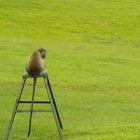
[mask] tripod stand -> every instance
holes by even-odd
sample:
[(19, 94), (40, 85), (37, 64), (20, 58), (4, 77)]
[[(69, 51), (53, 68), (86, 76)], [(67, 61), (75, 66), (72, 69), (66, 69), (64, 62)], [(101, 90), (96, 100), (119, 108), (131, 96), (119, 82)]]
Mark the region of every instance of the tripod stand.
[[(13, 110), (9, 124), (9, 125), (6, 136), (5, 140), (8, 140), (9, 138), (12, 127), (16, 113), (19, 112), (28, 112), (30, 113), (29, 126), (28, 132), (28, 136), (30, 136), (32, 122), (32, 118), (33, 112), (51, 112), (49, 111), (53, 112), (54, 117), (57, 127), (59, 135), (60, 140), (63, 140), (62, 135), (62, 131), (63, 127), (62, 124), (57, 107), (54, 96), (53, 97), (53, 92), (51, 87), (48, 75), (46, 71), (43, 71), (41, 75), (37, 77), (33, 77), (27, 74), (29, 73), (25, 72), (23, 75), (22, 85), (17, 97)], [(49, 100), (50, 101), (34, 101), (35, 92), (37, 79), (38, 78), (40, 77), (43, 77), (46, 89), (48, 94)], [(32, 78), (34, 79), (33, 82), (32, 100), (30, 101), (22, 101), (20, 100), (22, 95), (22, 94), (26, 81), (27, 78)], [(35, 104), (51, 104), (51, 110), (42, 110), (38, 109), (38, 110), (33, 109), (33, 105)], [(29, 110), (18, 110), (18, 105), (20, 104), (31, 104), (31, 109)]]

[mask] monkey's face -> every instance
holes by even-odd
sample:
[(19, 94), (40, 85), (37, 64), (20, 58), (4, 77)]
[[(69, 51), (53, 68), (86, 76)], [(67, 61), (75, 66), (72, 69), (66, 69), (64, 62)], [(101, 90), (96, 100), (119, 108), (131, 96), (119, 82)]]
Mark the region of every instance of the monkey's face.
[(41, 58), (45, 59), (46, 55), (46, 50), (42, 48), (38, 50), (40, 52)]

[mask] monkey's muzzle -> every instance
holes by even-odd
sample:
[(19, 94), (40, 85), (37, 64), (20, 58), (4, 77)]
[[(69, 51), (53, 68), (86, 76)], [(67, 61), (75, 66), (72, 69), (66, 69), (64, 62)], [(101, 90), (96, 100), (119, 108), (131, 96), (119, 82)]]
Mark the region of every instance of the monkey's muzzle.
[(43, 52), (42, 54), (42, 58), (45, 58), (46, 56), (46, 52)]

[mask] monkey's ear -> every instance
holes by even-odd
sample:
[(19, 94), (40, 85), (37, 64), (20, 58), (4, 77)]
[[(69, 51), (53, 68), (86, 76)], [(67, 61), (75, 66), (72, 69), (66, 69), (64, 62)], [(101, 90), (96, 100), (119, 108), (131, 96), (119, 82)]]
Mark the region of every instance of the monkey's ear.
[(43, 48), (38, 49), (39, 52), (45, 52), (47, 51)]

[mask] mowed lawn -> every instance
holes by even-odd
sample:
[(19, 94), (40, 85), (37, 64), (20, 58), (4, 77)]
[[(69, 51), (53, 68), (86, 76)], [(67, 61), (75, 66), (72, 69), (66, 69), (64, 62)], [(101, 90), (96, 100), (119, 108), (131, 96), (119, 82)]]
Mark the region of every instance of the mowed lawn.
[[(0, 0), (0, 140), (4, 140), (12, 111), (20, 85), (25, 66), (26, 60), (31, 52), (36, 49), (42, 47), (47, 50), (46, 66), (59, 110), (64, 127), (63, 134), (64, 140), (140, 140), (140, 4), (139, 0), (50, 0)], [(33, 122), (31, 136), (27, 137), (29, 117), (29, 113), (19, 113), (16, 116), (11, 135), (10, 140), (58, 140), (58, 134), (52, 113), (33, 113)], [(36, 100), (46, 100), (48, 99), (43, 80), (39, 79), (37, 85)], [(22, 99), (30, 100), (32, 91), (32, 81), (30, 78), (26, 84)], [(51, 108), (47, 105), (35, 105), (34, 108)], [(30, 109), (30, 105), (23, 105), (18, 108), (25, 109)]]

